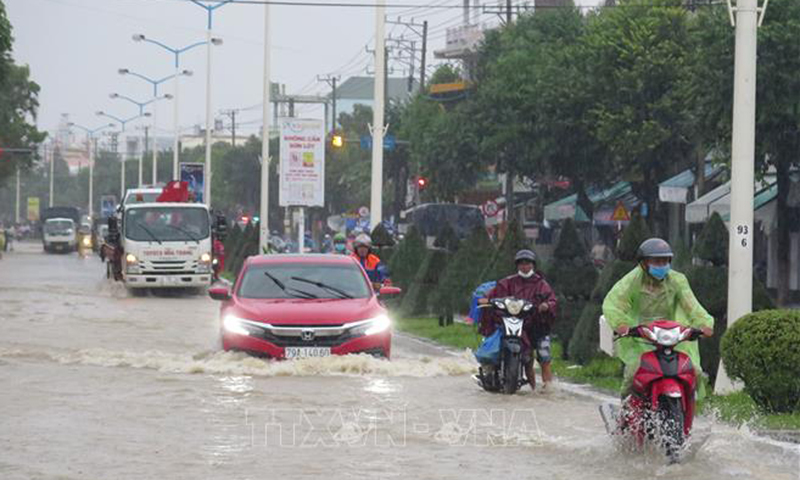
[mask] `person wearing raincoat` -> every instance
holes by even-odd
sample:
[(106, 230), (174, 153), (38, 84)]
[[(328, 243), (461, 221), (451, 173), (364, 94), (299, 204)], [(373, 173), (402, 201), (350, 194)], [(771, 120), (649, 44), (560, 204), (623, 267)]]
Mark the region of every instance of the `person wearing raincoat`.
[[(603, 314), (609, 326), (619, 335), (625, 335), (631, 328), (660, 319), (668, 319), (701, 330), (706, 338), (713, 335), (714, 318), (706, 311), (693, 294), (687, 278), (682, 274), (671, 269), (673, 254), (670, 244), (659, 238), (650, 238), (641, 244), (637, 253), (638, 265), (614, 285), (603, 302)], [(625, 364), (623, 384), (621, 394), (624, 399), (630, 391), (634, 375), (639, 366), (642, 354), (655, 349), (654, 346), (633, 337), (624, 337), (616, 341), (615, 355)], [(700, 379), (701, 374), (698, 341), (680, 343), (675, 349), (689, 355)], [(704, 391), (700, 386), (697, 393), (700, 399)]]

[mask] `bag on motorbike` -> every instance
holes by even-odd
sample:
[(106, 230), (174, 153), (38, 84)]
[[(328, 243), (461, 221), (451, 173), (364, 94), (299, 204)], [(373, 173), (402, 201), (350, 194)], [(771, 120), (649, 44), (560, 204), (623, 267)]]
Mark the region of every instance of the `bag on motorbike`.
[(497, 328), (494, 333), (484, 339), (483, 343), (482, 343), (474, 354), (477, 361), (482, 364), (498, 364), (502, 335), (501, 329)]

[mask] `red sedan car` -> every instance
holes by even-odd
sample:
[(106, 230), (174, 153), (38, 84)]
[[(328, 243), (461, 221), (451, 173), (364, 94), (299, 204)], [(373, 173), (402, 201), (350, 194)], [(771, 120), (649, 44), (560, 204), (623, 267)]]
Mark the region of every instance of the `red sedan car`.
[[(391, 322), (385, 308), (381, 305), (363, 268), (351, 257), (338, 255), (267, 255), (248, 257), (231, 291), (225, 287), (210, 288), (209, 293), (212, 298), (222, 301), (220, 320), (222, 347), (226, 350), (239, 350), (262, 356), (284, 359), (363, 353), (389, 358), (391, 351)], [(383, 295), (400, 293), (398, 288), (383, 287), (378, 294)]]

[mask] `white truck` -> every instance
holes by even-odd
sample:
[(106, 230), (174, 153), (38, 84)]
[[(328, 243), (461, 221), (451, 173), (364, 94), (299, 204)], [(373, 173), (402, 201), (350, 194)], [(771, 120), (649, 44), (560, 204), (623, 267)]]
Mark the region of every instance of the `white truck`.
[(56, 217), (58, 218), (50, 218), (46, 220), (43, 226), (43, 244), (45, 252), (71, 252), (75, 250), (77, 246), (77, 234), (74, 220), (67, 218)]
[(128, 289), (157, 288), (195, 288), (209, 286), (212, 280), (212, 225), (210, 212), (206, 205), (194, 203), (177, 203), (155, 202), (151, 203), (134, 203), (125, 205), (118, 220), (117, 232), (108, 236), (112, 242), (109, 246), (111, 250), (106, 256), (109, 261), (109, 275), (124, 282)]

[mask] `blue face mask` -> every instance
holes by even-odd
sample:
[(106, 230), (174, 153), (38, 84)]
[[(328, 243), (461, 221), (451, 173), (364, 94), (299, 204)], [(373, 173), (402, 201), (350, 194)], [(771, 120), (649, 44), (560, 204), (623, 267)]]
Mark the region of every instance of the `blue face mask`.
[(346, 244), (342, 243), (338, 243), (334, 244), (334, 247), (337, 252), (344, 252), (346, 249)]
[(666, 265), (658, 267), (652, 265), (648, 267), (648, 271), (651, 276), (658, 280), (664, 280), (669, 273), (671, 269), (671, 264), (666, 264)]

